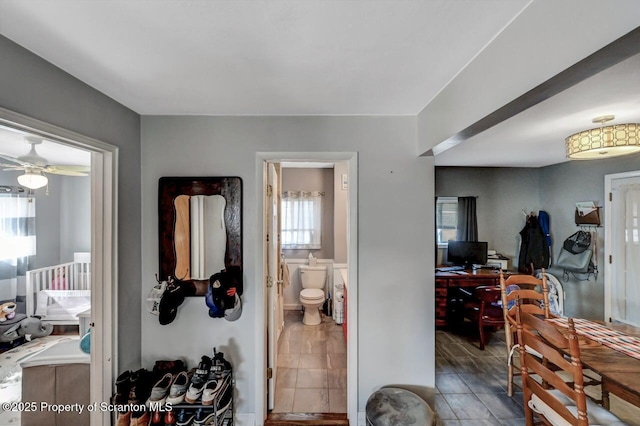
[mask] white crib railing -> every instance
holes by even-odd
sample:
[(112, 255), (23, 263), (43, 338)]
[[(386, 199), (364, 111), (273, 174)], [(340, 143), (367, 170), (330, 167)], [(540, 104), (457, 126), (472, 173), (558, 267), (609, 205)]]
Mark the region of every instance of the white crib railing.
[(90, 281), (91, 277), (90, 262), (86, 261), (80, 262), (70, 262), (29, 271), (27, 271), (26, 278), (26, 307), (27, 315), (34, 315), (36, 308), (37, 295), (42, 290), (91, 290), (91, 285)]

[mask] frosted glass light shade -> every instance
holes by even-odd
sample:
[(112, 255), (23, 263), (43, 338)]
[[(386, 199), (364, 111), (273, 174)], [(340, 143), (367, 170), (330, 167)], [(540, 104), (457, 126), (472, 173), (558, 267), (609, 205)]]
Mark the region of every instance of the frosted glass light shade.
[(636, 123), (630, 123), (600, 127), (580, 132), (567, 137), (565, 141), (566, 145), (566, 154), (567, 158), (579, 160), (585, 160), (607, 158), (630, 154), (640, 152), (640, 124)]
[(17, 180), (20, 185), (30, 189), (38, 189), (44, 187), (48, 182), (48, 178), (40, 173), (36, 172), (27, 171), (25, 174), (18, 176)]

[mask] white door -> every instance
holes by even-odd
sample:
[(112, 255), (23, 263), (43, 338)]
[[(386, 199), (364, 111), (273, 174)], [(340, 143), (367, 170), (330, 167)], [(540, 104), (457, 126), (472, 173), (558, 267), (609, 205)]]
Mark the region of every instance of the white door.
[(640, 264), (638, 260), (640, 256), (640, 172), (606, 176), (606, 181), (610, 194), (605, 196), (609, 199), (607, 212), (610, 216), (610, 225), (605, 227), (607, 245), (610, 249), (608, 262), (609, 272), (605, 281), (605, 312), (606, 318), (631, 324), (640, 327)]
[(267, 176), (267, 215), (266, 219), (267, 227), (267, 271), (268, 275), (266, 279), (268, 299), (267, 303), (268, 321), (268, 369), (272, 373), (268, 381), (268, 409), (270, 410), (274, 408), (278, 341), (280, 328), (279, 288), (279, 264), (280, 260), (279, 239), (279, 183), (278, 175), (274, 163), (268, 163)]

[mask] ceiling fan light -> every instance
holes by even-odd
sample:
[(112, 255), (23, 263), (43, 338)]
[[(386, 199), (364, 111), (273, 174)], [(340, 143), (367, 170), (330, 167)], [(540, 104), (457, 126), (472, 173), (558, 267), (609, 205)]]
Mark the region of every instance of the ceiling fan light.
[(20, 185), (27, 188), (32, 189), (38, 189), (44, 187), (48, 182), (48, 178), (40, 173), (38, 172), (27, 171), (25, 174), (18, 176), (17, 180)]
[(628, 123), (601, 127), (583, 131), (572, 135), (565, 139), (566, 157), (570, 159), (579, 160), (584, 160), (608, 158), (636, 153), (640, 151), (640, 123)]

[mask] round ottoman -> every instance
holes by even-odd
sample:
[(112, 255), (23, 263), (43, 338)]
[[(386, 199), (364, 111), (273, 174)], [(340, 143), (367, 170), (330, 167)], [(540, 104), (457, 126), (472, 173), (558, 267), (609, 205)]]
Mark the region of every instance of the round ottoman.
[(434, 413), (425, 401), (410, 391), (398, 388), (384, 388), (373, 393), (369, 398), (366, 405), (366, 418), (368, 426), (428, 426), (434, 424)]

